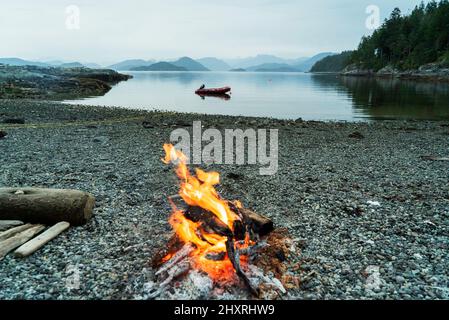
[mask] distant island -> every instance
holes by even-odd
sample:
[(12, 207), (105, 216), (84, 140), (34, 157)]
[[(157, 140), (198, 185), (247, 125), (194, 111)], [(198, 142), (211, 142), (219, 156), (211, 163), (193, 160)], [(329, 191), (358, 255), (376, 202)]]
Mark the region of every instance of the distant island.
[(177, 66), (173, 64), (166, 62), (157, 62), (159, 63), (155, 63), (148, 66), (142, 66), (134, 67), (129, 70), (133, 71), (184, 71), (182, 72), (189, 71), (189, 70), (183, 67)]
[(266, 63), (268, 64), (264, 64), (248, 68), (247, 71), (260, 72), (300, 72), (300, 70), (294, 67), (284, 63), (285, 64), (275, 63)]
[(228, 63), (224, 61), (214, 57), (205, 57), (207, 58), (202, 58), (195, 60), (199, 63), (208, 69), (212, 71), (230, 71), (232, 68)]
[(197, 59), (193, 59), (189, 57), (183, 57), (175, 61), (160, 61), (137, 59), (125, 60), (107, 67), (119, 71), (211, 71), (230, 71), (234, 72), (238, 71), (265, 72), (309, 72), (313, 65), (318, 61), (324, 58), (336, 54), (331, 52), (324, 52), (309, 58), (306, 57), (294, 59), (285, 59), (270, 55), (260, 55), (253, 57), (238, 59), (222, 60), (214, 57), (210, 57)]
[(172, 62), (173, 65), (184, 68), (188, 71), (210, 71), (209, 69), (204, 66), (200, 63), (191, 58), (187, 57), (182, 57), (176, 61)]
[(134, 68), (140, 67), (149, 66), (155, 63), (157, 61), (152, 60), (134, 59), (128, 59), (130, 60), (125, 60), (108, 66), (107, 68), (118, 71), (129, 71), (133, 69)]
[(210, 71), (208, 69), (196, 61), (192, 59), (187, 57), (183, 57), (174, 62), (166, 62), (164, 61), (145, 66), (139, 66), (131, 68), (130, 71), (176, 71), (180, 72), (195, 71)]
[[(281, 58), (273, 55), (259, 55), (252, 57), (233, 59), (219, 59), (214, 57), (210, 57), (195, 59), (188, 57), (182, 57), (174, 61), (168, 60), (157, 61), (153, 59), (128, 59), (109, 65), (104, 68), (119, 71), (173, 71), (182, 72), (193, 71), (197, 72), (218, 71), (232, 71), (269, 72), (309, 72), (314, 64), (322, 59), (337, 54), (330, 52), (325, 52), (309, 57), (303, 57), (292, 59)], [(77, 68), (86, 68), (101, 69), (100, 65), (93, 63), (69, 62), (60, 61), (56, 60), (43, 62), (26, 60), (18, 58), (0, 58), (0, 63), (13, 66), (27, 66), (25, 65), (44, 67)]]

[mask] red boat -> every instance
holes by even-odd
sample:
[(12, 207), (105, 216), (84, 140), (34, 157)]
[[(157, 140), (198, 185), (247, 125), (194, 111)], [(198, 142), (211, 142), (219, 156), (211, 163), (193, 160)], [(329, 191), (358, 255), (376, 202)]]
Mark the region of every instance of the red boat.
[(224, 95), (231, 91), (231, 88), (229, 87), (215, 88), (206, 89), (204, 85), (194, 92), (199, 95)]

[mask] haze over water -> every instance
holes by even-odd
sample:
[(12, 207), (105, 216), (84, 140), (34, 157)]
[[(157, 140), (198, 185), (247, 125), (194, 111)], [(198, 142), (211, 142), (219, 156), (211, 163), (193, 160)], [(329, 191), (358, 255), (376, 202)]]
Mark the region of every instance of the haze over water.
[[(284, 119), (325, 120), (340, 120), (355, 121), (375, 119), (423, 119), (434, 120), (449, 119), (449, 84), (442, 84), (384, 79), (373, 79), (350, 77), (341, 77), (337, 75), (296, 73), (208, 72), (124, 72), (134, 75), (133, 79), (117, 84), (105, 96), (67, 102), (77, 104), (115, 106), (153, 110), (163, 110), (212, 114), (273, 117)], [(228, 86), (232, 87), (231, 99), (227, 100), (214, 97), (200, 98), (193, 92), (203, 84), (207, 87), (217, 87)]]

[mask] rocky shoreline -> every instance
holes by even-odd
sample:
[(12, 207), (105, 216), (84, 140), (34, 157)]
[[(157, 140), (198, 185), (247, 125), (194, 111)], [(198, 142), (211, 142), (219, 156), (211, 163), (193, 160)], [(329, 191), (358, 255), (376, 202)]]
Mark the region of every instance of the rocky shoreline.
[(13, 66), (0, 64), (0, 99), (19, 99), (17, 98), (62, 100), (104, 95), (111, 89), (113, 85), (121, 81), (125, 81), (131, 78), (129, 75), (121, 74), (113, 70), (103, 69), (75, 68), (44, 67), (32, 66)]
[(387, 66), (377, 71), (362, 68), (356, 65), (350, 65), (345, 68), (340, 74), (344, 76), (357, 76), (370, 77), (389, 78), (393, 78), (405, 80), (412, 80), (436, 82), (449, 82), (449, 67), (445, 67), (437, 63), (430, 64), (426, 64), (415, 70), (410, 70), (402, 71), (397, 69), (392, 66)]
[[(279, 128), (279, 172), (273, 176), (259, 176), (259, 166), (202, 165), (202, 169), (219, 171), (222, 176), (219, 192), (227, 199), (240, 199), (244, 205), (270, 217), (277, 227), (287, 227), (302, 254), (296, 257), (299, 267), (288, 271), (301, 278), (301, 286), (289, 290), (283, 299), (449, 299), (449, 194), (447, 188), (449, 181), (447, 161), (433, 161), (425, 156), (448, 156), (449, 126), (448, 121), (385, 121), (365, 123), (302, 121), (155, 112), (72, 105), (32, 100), (0, 100), (0, 131), (7, 134), (0, 137), (0, 187), (25, 186), (80, 189), (91, 193), (98, 199), (93, 220), (83, 227), (73, 228), (24, 261), (8, 255), (0, 264), (0, 299), (145, 299), (148, 295), (146, 284), (155, 278), (149, 262), (157, 250), (165, 245), (170, 233), (167, 219), (171, 209), (166, 197), (177, 193), (177, 179), (171, 170), (161, 162), (162, 144), (168, 142), (170, 134), (176, 128), (191, 129), (193, 120), (201, 120), (205, 128)], [(73, 283), (73, 269), (78, 271), (79, 283)], [(4, 123), (13, 118), (22, 118), (22, 123)], [(193, 292), (188, 298), (208, 298)], [(243, 295), (234, 298), (249, 298)]]

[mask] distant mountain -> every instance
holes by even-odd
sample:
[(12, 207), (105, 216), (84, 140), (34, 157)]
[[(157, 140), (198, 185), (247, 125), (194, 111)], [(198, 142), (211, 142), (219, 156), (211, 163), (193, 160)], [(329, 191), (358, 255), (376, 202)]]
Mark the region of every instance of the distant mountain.
[(128, 71), (134, 69), (132, 68), (140, 67), (149, 66), (155, 63), (155, 61), (153, 60), (132, 59), (131, 59), (127, 60), (125, 60), (109, 66), (107, 68), (115, 70), (119, 70)]
[(290, 65), (283, 63), (265, 63), (267, 64), (263, 64), (255, 66), (250, 67), (246, 69), (247, 71), (264, 72), (297, 72), (298, 70), (294, 68)]
[(70, 68), (73, 67), (85, 67), (93, 69), (100, 69), (103, 67), (102, 66), (96, 63), (88, 63), (72, 62), (68, 62), (60, 60), (51, 60), (49, 61), (45, 61), (45, 64), (56, 67)]
[(40, 62), (24, 60), (25, 59), (15, 58), (0, 58), (0, 64), (2, 64), (14, 66), (24, 66), (29, 65), (33, 66), (46, 67), (50, 66), (49, 64)]
[(197, 59), (196, 61), (198, 62), (208, 69), (214, 71), (229, 71), (232, 67), (224, 61), (213, 57), (207, 57), (205, 58)]
[(242, 68), (238, 68), (229, 70), (231, 72), (246, 72), (246, 70)]
[(313, 72), (341, 72), (350, 62), (351, 56), (354, 51), (344, 51), (342, 53), (325, 57), (325, 58), (320, 60), (314, 64), (310, 71)]
[(296, 65), (293, 65), (294, 68), (299, 70), (300, 71), (305, 72), (309, 72), (315, 63), (329, 56), (334, 55), (337, 53), (326, 52), (322, 52), (324, 53), (320, 53), (310, 58), (303, 62)]
[(250, 67), (269, 63), (286, 63), (286, 60), (273, 55), (256, 55), (258, 56), (245, 58), (231, 59), (226, 60), (226, 64), (227, 62), (233, 69), (240, 68), (246, 69)]
[[(272, 55), (258, 55), (254, 57), (243, 58), (237, 59), (230, 59), (225, 61), (235, 69), (241, 68), (246, 69), (249, 71), (255, 71), (255, 67), (260, 67), (257, 69), (268, 69), (268, 71), (291, 72), (296, 71), (300, 71), (305, 72), (309, 71), (314, 64), (325, 57), (333, 54), (334, 53), (325, 53), (321, 53), (315, 56), (311, 57), (302, 57), (294, 59), (286, 59), (282, 58)], [(273, 63), (273, 66), (267, 68), (258, 66), (269, 65)]]
[(78, 68), (85, 67), (84, 65), (78, 62), (71, 62), (69, 63), (63, 63), (59, 65), (59, 67), (66, 68)]
[(298, 65), (305, 62), (306, 61), (310, 59), (310, 57), (299, 57), (301, 58), (291, 59), (286, 59), (286, 63), (290, 65)]
[(147, 66), (141, 66), (132, 68), (131, 71), (190, 71), (184, 67), (177, 66), (171, 63), (165, 62), (160, 62)]
[(187, 71), (210, 71), (209, 69), (204, 66), (200, 63), (188, 57), (183, 57), (175, 61), (170, 63), (176, 66), (181, 67), (187, 69)]
[(65, 63), (65, 61), (59, 60), (51, 60), (49, 61), (44, 61), (44, 63), (52, 66), (58, 66), (64, 63)]
[(95, 63), (83, 63), (84, 66), (88, 68), (96, 69), (100, 69), (103, 67), (99, 64)]

